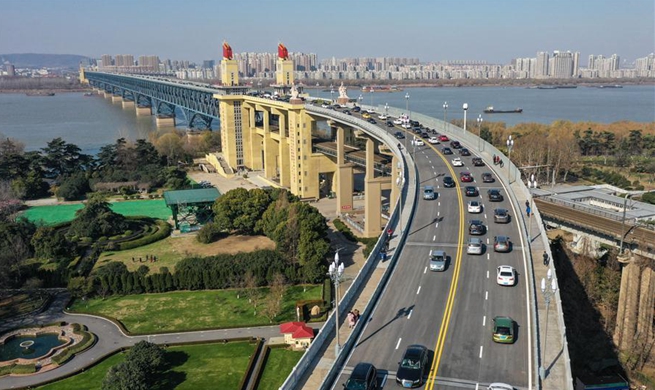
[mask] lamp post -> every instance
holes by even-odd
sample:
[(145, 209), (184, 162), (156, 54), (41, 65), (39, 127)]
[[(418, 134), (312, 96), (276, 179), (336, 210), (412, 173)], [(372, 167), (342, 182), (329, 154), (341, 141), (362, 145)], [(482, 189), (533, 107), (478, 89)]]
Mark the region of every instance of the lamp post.
[(464, 132), (466, 132), (467, 124), (467, 116), (468, 104), (466, 103), (463, 104), (464, 118), (464, 124), (463, 128)]
[(258, 87), (258, 93), (261, 94), (261, 89), (262, 83), (260, 79), (257, 83)]
[(334, 92), (333, 85), (330, 85), (331, 102), (332, 105), (334, 103), (334, 99), (333, 97), (335, 90)]
[[(531, 232), (532, 225), (531, 220), (531, 218), (534, 213), (534, 206), (533, 197), (531, 193), (529, 194), (530, 198), (529, 199), (530, 215), (528, 215), (528, 218), (530, 218), (527, 223), (528, 223), (528, 242), (531, 246), (532, 239)], [(527, 187), (530, 188), (537, 188), (537, 182), (533, 173), (531, 175), (527, 183)]]
[(360, 96), (358, 98), (359, 103), (360, 107), (361, 110), (363, 99), (364, 99), (362, 94), (360, 94)]
[[(399, 189), (400, 193), (399, 195), (400, 199), (400, 211), (399, 220), (401, 235), (403, 232), (403, 222), (402, 218), (403, 202), (403, 190), (405, 182), (405, 178), (403, 176), (402, 171), (399, 176), (398, 176), (396, 180), (396, 184)], [(401, 164), (399, 161), (397, 164), (398, 169), (401, 169)]]
[(508, 181), (510, 185), (511, 183), (510, 171), (511, 153), (514, 143), (514, 139), (512, 139), (512, 135), (509, 135), (507, 140), (506, 143), (508, 150)]
[(410, 96), (409, 93), (406, 93), (405, 97), (406, 101), (406, 110), (408, 114), (408, 120), (411, 120), (411, 113), (409, 111), (409, 100)]
[(557, 290), (557, 284), (556, 280), (552, 277), (552, 269), (548, 269), (547, 276), (548, 281), (547, 283), (546, 278), (542, 278), (541, 283), (541, 291), (544, 297), (547, 309), (545, 331), (544, 335), (543, 352), (541, 363), (539, 370), (539, 374), (542, 381), (546, 378), (547, 374), (545, 364), (547, 342), (548, 320), (549, 307), (550, 301), (552, 296), (554, 296)]
[(335, 327), (336, 335), (335, 358), (339, 356), (341, 348), (339, 338), (339, 285), (343, 280), (344, 264), (339, 262), (339, 255), (337, 250), (334, 257), (334, 261), (330, 264), (329, 269), (329, 275), (331, 279), (334, 283), (335, 289), (335, 310), (336, 320)]
[[(385, 117), (388, 117), (388, 103), (385, 103)], [(389, 118), (384, 118), (387, 119)]]
[(481, 125), (483, 121), (481, 114), (480, 113), (477, 119), (476, 119), (478, 126), (478, 150), (481, 151)]
[(447, 115), (448, 103), (446, 102), (445, 101), (443, 105), (444, 113), (444, 123), (447, 123)]

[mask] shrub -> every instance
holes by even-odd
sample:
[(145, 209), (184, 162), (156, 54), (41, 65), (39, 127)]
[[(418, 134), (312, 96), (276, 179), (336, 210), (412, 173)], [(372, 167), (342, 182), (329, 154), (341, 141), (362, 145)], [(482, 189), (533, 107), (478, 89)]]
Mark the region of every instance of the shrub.
[(156, 223), (158, 230), (152, 234), (145, 236), (141, 238), (121, 243), (117, 246), (119, 246), (118, 250), (125, 250), (135, 248), (149, 244), (160, 240), (165, 238), (169, 236), (171, 232), (171, 226), (166, 222), (161, 220), (157, 220)]
[(333, 223), (336, 229), (344, 235), (346, 239), (353, 242), (357, 242), (358, 241), (357, 237), (353, 234), (349, 227), (343, 223), (340, 219), (337, 218), (333, 220)]
[[(81, 352), (87, 349), (93, 345), (96, 341), (96, 337), (94, 334), (87, 332), (81, 332), (83, 334), (83, 339), (77, 344), (65, 350), (60, 354), (53, 357), (52, 360), (55, 364), (60, 365), (71, 359), (76, 354)], [(75, 331), (78, 335), (80, 332)]]
[(7, 375), (9, 375), (12, 371), (12, 370), (15, 365), (16, 364), (11, 364), (13, 365), (1, 366), (0, 369), (0, 377)]
[(199, 231), (196, 237), (197, 241), (204, 244), (208, 244), (216, 241), (223, 236), (222, 232), (216, 224), (212, 223), (206, 223)]
[(33, 364), (20, 365), (16, 365), (11, 369), (11, 373), (14, 374), (31, 374), (36, 372), (36, 368), (35, 363), (31, 363)]

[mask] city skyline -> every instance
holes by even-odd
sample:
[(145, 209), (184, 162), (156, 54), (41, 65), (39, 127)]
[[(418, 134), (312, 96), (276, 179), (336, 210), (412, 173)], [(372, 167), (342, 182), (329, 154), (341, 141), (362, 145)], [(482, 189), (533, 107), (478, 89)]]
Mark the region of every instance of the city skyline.
[[(321, 59), (351, 57), (418, 57), (423, 62), (466, 60), (502, 64), (519, 57), (534, 57), (537, 52), (563, 50), (579, 51), (585, 60), (589, 55), (619, 56), (629, 63), (652, 52), (655, 45), (655, 4), (648, 0), (633, 0), (622, 2), (584, 0), (572, 3), (564, 0), (531, 2), (507, 1), (502, 3), (479, 1), (438, 3), (426, 1), (401, 2), (393, 1), (371, 1), (349, 2), (339, 0), (315, 6), (291, 0), (262, 2), (246, 1), (216, 4), (199, 0), (187, 1), (183, 7), (172, 1), (129, 1), (92, 2), (29, 0), (4, 4), (0, 16), (0, 53), (40, 53), (77, 54), (98, 58), (105, 54), (131, 53), (135, 55), (156, 55), (162, 58), (187, 59), (196, 62), (220, 58), (219, 48), (223, 40), (227, 40), (237, 52), (273, 52), (278, 42), (284, 42), (291, 52), (318, 53)], [(92, 15), (102, 15), (102, 22)], [(189, 26), (180, 25), (188, 20)]]

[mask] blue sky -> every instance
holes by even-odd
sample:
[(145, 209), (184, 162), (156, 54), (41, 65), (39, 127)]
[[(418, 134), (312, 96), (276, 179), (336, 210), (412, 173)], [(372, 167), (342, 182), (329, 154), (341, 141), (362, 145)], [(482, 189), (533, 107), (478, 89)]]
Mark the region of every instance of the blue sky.
[(415, 0), (219, 0), (137, 0), (3, 0), (0, 4), (0, 53), (43, 53), (76, 54), (98, 57), (103, 54), (158, 55), (163, 58), (192, 60), (219, 59), (221, 42), (226, 39), (236, 52), (274, 52), (279, 41), (284, 42), (290, 51), (315, 52), (320, 59), (369, 56), (417, 57), (422, 61), (461, 60), (481, 60), (504, 64), (517, 57), (534, 57), (537, 51), (569, 50), (581, 52), (583, 66), (590, 54), (609, 56), (616, 53), (629, 62), (655, 51), (655, 0)]

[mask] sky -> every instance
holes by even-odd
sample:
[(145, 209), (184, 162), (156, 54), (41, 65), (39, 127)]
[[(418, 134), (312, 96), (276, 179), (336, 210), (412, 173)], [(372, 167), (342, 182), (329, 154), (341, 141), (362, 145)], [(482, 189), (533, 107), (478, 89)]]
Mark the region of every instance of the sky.
[(283, 42), (290, 52), (316, 53), (319, 59), (353, 57), (413, 57), (423, 62), (457, 60), (473, 60), (506, 65), (514, 58), (535, 57), (538, 51), (580, 51), (583, 66), (590, 54), (609, 56), (615, 53), (628, 63), (655, 51), (655, 0), (649, 0), (299, 0), (0, 0), (0, 53), (36, 53), (77, 54), (97, 58), (104, 54), (158, 55), (162, 59), (200, 61), (210, 59), (220, 60), (222, 41), (227, 41), (235, 52), (275, 52), (278, 42)]

